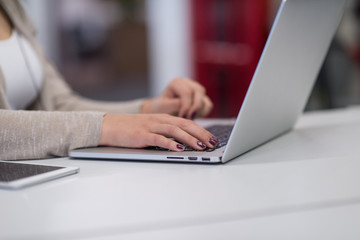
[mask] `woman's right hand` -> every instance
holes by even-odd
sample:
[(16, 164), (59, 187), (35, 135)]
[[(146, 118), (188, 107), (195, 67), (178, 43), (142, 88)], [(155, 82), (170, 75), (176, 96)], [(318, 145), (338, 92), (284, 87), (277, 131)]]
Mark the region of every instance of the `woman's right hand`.
[[(106, 114), (104, 117), (100, 141), (99, 140), (99, 145), (134, 148), (142, 148), (150, 146), (156, 146), (168, 149), (174, 151), (184, 151), (184, 146), (180, 142), (185, 144), (197, 150), (204, 150), (206, 147), (213, 148), (218, 144), (218, 140), (209, 132), (191, 120), (186, 119), (165, 114)], [(173, 140), (174, 138), (179, 142)]]

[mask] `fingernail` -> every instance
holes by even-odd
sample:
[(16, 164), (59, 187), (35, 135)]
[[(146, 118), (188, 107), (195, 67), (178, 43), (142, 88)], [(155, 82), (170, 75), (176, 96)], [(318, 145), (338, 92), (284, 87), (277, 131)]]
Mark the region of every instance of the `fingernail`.
[(206, 148), (206, 145), (200, 141), (197, 141), (197, 145), (203, 149)]
[(219, 141), (216, 137), (212, 136), (209, 140), (209, 143), (214, 146), (216, 146), (219, 142)]
[(193, 120), (195, 118), (196, 114), (196, 112), (194, 112), (193, 114), (192, 112), (191, 119)]
[(177, 149), (182, 150), (186, 149), (184, 148), (186, 147), (180, 144), (177, 144), (176, 148), (177, 146)]

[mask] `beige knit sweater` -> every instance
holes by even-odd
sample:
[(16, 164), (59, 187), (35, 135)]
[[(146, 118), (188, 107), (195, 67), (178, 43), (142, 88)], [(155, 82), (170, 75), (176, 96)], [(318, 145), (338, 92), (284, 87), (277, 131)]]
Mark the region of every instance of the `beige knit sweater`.
[(22, 111), (15, 110), (11, 110), (8, 102), (4, 77), (0, 67), (0, 160), (33, 159), (54, 157), (57, 156), (67, 156), (69, 150), (80, 147), (96, 146), (99, 142), (103, 117), (106, 112), (119, 113), (138, 113), (142, 103), (142, 100), (118, 103), (109, 103), (89, 100), (76, 95), (72, 91), (52, 65), (46, 58), (41, 48), (36, 41), (35, 36), (35, 29), (32, 23), (28, 18), (20, 3), (16, 0), (0, 0), (0, 5), (8, 15), (13, 25), (30, 43), (35, 50), (42, 64), (44, 75), (44, 79), (38, 99), (26, 110)]

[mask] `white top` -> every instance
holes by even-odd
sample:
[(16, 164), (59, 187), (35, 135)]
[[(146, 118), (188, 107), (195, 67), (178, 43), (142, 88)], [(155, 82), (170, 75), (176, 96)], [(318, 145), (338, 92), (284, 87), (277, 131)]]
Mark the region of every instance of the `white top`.
[(43, 73), (40, 61), (39, 60), (30, 43), (15, 30), (14, 30), (10, 38), (2, 41), (0, 41), (0, 67), (2, 72), (3, 72), (6, 83), (6, 89), (9, 102), (11, 107), (16, 110), (24, 109), (34, 101), (40, 90), (43, 79)]

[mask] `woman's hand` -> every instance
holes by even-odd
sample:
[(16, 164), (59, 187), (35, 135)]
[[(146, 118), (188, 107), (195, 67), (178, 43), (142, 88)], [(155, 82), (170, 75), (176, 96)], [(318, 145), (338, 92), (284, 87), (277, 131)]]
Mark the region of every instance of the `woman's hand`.
[(172, 115), (176, 115), (184, 118), (193, 119), (196, 117), (204, 117), (209, 114), (213, 107), (213, 104), (210, 99), (206, 94), (205, 88), (198, 83), (190, 79), (185, 79), (177, 78), (172, 80), (165, 90), (159, 97), (151, 99), (146, 100), (143, 105), (141, 113), (167, 113)]
[(197, 150), (204, 150), (206, 147), (213, 148), (218, 144), (218, 140), (210, 133), (192, 121), (187, 119), (176, 117), (166, 114), (106, 114), (104, 117), (100, 141), (99, 145), (136, 148), (143, 148), (149, 146), (157, 146), (175, 151), (183, 151), (185, 146), (173, 140), (174, 139), (191, 147)]

